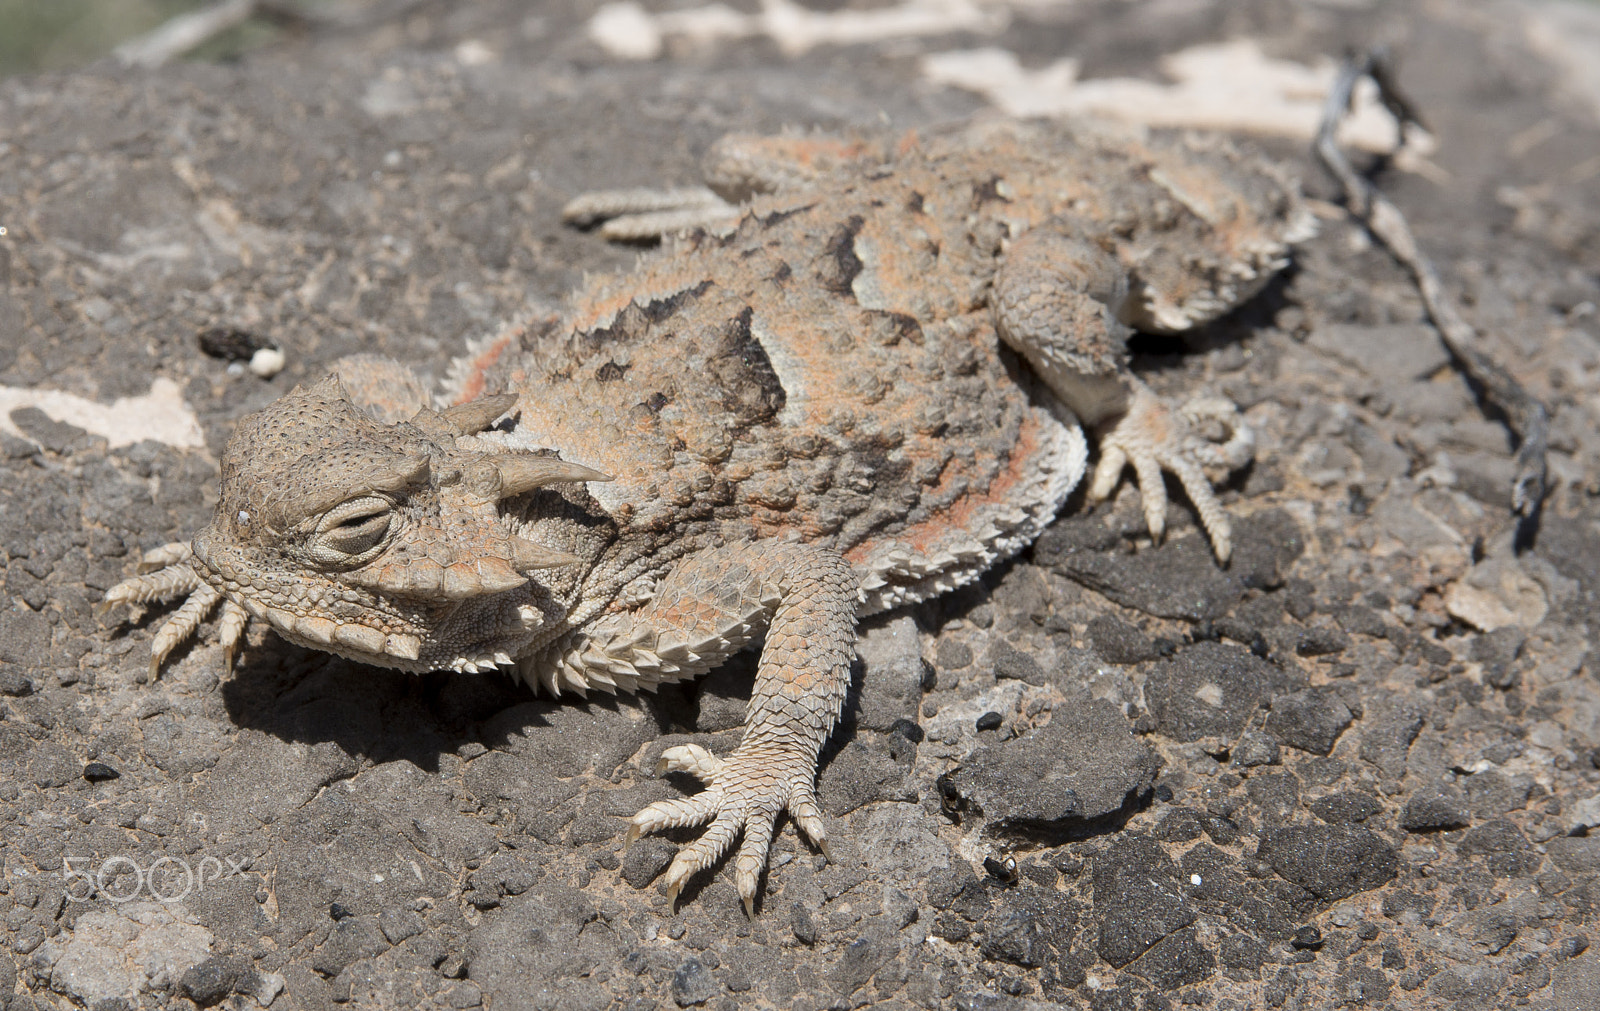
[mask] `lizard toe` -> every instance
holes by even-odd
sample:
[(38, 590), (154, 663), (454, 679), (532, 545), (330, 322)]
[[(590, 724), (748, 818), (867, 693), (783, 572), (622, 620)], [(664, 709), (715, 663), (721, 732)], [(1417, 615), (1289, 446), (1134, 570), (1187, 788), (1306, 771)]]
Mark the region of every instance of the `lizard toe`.
[(627, 837), (630, 843), (644, 833), (711, 822), (701, 835), (678, 852), (664, 876), (669, 900), (674, 903), (689, 877), (716, 864), (742, 834), (733, 869), (735, 886), (748, 913), (753, 914), (761, 874), (766, 866), (777, 817), (787, 810), (805, 834), (826, 853), (826, 837), (812, 782), (814, 775), (801, 766), (773, 771), (757, 755), (737, 752), (722, 760), (697, 745), (671, 748), (662, 755), (665, 768), (693, 773), (707, 783), (707, 790), (694, 796), (655, 802), (633, 816)]
[[(1215, 398), (1195, 401), (1174, 412), (1142, 383), (1136, 383), (1127, 412), (1101, 434), (1101, 458), (1089, 491), (1090, 499), (1104, 498), (1114, 488), (1124, 466), (1131, 464), (1137, 476), (1146, 523), (1153, 538), (1160, 540), (1165, 524), (1167, 498), (1162, 472), (1170, 472), (1176, 476), (1197, 512), (1219, 561), (1226, 562), (1231, 554), (1231, 524), (1204, 469), (1208, 467), (1225, 472), (1245, 465), (1253, 454), (1254, 438), (1233, 405)], [(1201, 434), (1202, 429), (1220, 426), (1226, 438), (1210, 439)]]

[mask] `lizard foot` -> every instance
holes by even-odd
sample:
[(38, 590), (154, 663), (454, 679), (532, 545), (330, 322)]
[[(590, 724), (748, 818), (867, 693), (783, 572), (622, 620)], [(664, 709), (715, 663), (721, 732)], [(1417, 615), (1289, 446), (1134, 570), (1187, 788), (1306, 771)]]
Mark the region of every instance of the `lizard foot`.
[(599, 235), (611, 241), (640, 242), (658, 239), (696, 227), (713, 231), (734, 226), (742, 209), (705, 187), (665, 189), (644, 188), (594, 191), (580, 195), (563, 207), (563, 221), (584, 228), (598, 226)]
[(150, 677), (156, 679), (161, 665), (175, 648), (194, 635), (199, 626), (221, 602), (222, 612), (217, 636), (224, 650), (225, 666), (229, 671), (248, 622), (248, 616), (242, 607), (223, 598), (220, 592), (202, 582), (189, 561), (193, 551), (187, 542), (173, 542), (147, 552), (139, 564), (137, 574), (112, 586), (97, 609), (103, 612), (120, 605), (127, 605), (136, 617), (147, 603), (185, 597), (184, 602), (160, 628), (151, 643)]
[(657, 772), (689, 772), (707, 785), (707, 790), (695, 796), (651, 803), (632, 817), (627, 839), (630, 844), (642, 834), (669, 828), (712, 823), (700, 837), (680, 850), (665, 874), (669, 905), (674, 906), (684, 883), (694, 874), (713, 865), (742, 832), (743, 839), (734, 862), (735, 885), (748, 915), (753, 915), (760, 874), (765, 866), (777, 816), (785, 810), (826, 857), (828, 851), (821, 813), (815, 798), (813, 773), (806, 762), (793, 762), (780, 749), (740, 747), (725, 759), (718, 758), (704, 748), (693, 744), (666, 749)]
[(1159, 540), (1164, 530), (1167, 500), (1162, 470), (1173, 472), (1194, 505), (1219, 561), (1226, 562), (1231, 554), (1231, 526), (1225, 511), (1215, 495), (1206, 468), (1225, 473), (1242, 467), (1253, 458), (1254, 436), (1232, 403), (1220, 398), (1197, 398), (1174, 412), (1142, 383), (1136, 381), (1126, 413), (1102, 432), (1099, 442), (1100, 458), (1087, 494), (1092, 503), (1106, 498), (1115, 488), (1124, 467), (1131, 463), (1137, 476), (1147, 526), (1153, 538)]

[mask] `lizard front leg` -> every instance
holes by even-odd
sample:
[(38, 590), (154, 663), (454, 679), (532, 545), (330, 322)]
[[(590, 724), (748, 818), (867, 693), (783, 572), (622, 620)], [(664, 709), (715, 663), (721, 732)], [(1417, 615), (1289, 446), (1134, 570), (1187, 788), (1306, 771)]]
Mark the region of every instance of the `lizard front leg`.
[[(1037, 227), (1010, 243), (996, 276), (992, 300), (997, 329), (1003, 340), (1026, 358), (1039, 376), (1084, 423), (1098, 426), (1100, 460), (1087, 494), (1092, 502), (1110, 495), (1126, 465), (1131, 464), (1137, 475), (1147, 526), (1157, 540), (1164, 530), (1167, 501), (1161, 471), (1174, 472), (1196, 509), (1220, 562), (1231, 554), (1231, 526), (1203, 468), (1234, 470), (1250, 462), (1255, 440), (1232, 404), (1214, 398), (1198, 400), (1174, 411), (1126, 369), (1128, 275), (1112, 255), (1094, 243), (1074, 236), (1088, 231), (1064, 220)], [(1217, 443), (1200, 436), (1199, 427), (1209, 422), (1219, 422), (1227, 437)]]
[(747, 911), (751, 912), (778, 814), (787, 811), (809, 838), (826, 852), (826, 835), (814, 792), (819, 752), (840, 716), (848, 685), (859, 577), (837, 552), (811, 545), (765, 541), (709, 548), (685, 559), (666, 577), (649, 603), (630, 614), (605, 619), (590, 630), (585, 651), (599, 650), (612, 662), (666, 664), (674, 680), (713, 668), (766, 631), (742, 741), (730, 755), (719, 759), (698, 746), (670, 749), (663, 757), (663, 769), (693, 772), (708, 785), (699, 795), (653, 803), (633, 816), (628, 839), (666, 828), (711, 823), (703, 835), (679, 851), (665, 876), (669, 898), (672, 903), (690, 876), (712, 865), (742, 833), (743, 840), (735, 860), (735, 884)]

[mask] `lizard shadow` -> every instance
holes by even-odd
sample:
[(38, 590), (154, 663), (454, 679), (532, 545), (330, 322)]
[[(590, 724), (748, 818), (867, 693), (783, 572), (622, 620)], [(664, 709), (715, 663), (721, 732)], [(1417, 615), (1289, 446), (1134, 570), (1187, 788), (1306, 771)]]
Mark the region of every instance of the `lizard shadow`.
[[(558, 733), (571, 729), (552, 714), (576, 708), (619, 716), (625, 707), (653, 708), (650, 703), (634, 703), (630, 697), (591, 696), (586, 700), (540, 696), (505, 672), (469, 674), (444, 671), (415, 674), (370, 666), (276, 640), (248, 650), (218, 691), (233, 724), (254, 729), (288, 742), (308, 744), (332, 743), (350, 755), (376, 764), (404, 760), (427, 772), (439, 772), (443, 754), (474, 755), (488, 749), (505, 749), (513, 734), (550, 726)], [(584, 770), (551, 769), (552, 775), (571, 775)]]

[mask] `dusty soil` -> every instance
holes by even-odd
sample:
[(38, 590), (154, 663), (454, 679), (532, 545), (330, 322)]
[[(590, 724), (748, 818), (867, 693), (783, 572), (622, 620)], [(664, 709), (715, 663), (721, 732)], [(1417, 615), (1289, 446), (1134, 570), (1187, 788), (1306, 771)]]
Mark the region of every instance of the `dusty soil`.
[[(0, 83), (0, 548), (6, 556), (0, 632), (0, 1008), (241, 1006), (967, 1008), (1600, 1007), (1600, 950), (1588, 948), (1600, 906), (1600, 652), (1600, 101), (1574, 52), (1600, 60), (1594, 7), (1256, 3), (1018, 5), (1004, 24), (798, 49), (784, 33), (699, 42), (668, 32), (655, 60), (627, 60), (589, 35), (589, 7), (373, 3), (371, 22), (313, 33), (231, 65), (88, 71)], [(519, 312), (550, 310), (583, 272), (624, 267), (638, 254), (560, 225), (561, 203), (590, 187), (690, 181), (705, 145), (728, 129), (912, 127), (984, 113), (984, 97), (930, 82), (923, 56), (993, 45), (1033, 72), (1075, 56), (1082, 76), (1161, 79), (1159, 56), (1239, 37), (1298, 63), (1386, 40), (1440, 144), (1416, 172), (1373, 163), (1489, 348), (1553, 409), (1552, 492), (1532, 542), (1517, 552), (1509, 510), (1511, 439), (1443, 353), (1404, 274), (1332, 205), (1290, 272), (1255, 302), (1190, 344), (1143, 340), (1136, 365), (1161, 392), (1223, 391), (1247, 409), (1261, 448), (1226, 494), (1239, 526), (1234, 564), (1220, 572), (1181, 503), (1163, 545), (1144, 537), (1132, 488), (1093, 512), (1074, 502), (1034, 549), (972, 590), (870, 624), (855, 699), (821, 774), (834, 860), (782, 830), (754, 920), (719, 872), (669, 907), (655, 880), (681, 838), (622, 845), (627, 814), (688, 787), (651, 775), (661, 747), (690, 739), (725, 748), (741, 719), (748, 664), (661, 697), (556, 705), (491, 676), (394, 674), (311, 653), (259, 632), (231, 674), (213, 645), (185, 648), (156, 682), (146, 675), (155, 616), (97, 615), (93, 604), (148, 550), (203, 524), (214, 496), (216, 457), (233, 423), (355, 350), (392, 354), (439, 386), (451, 358)], [(148, 394), (159, 377), (176, 389), (105, 423), (89, 406)], [(270, 343), (288, 367), (263, 380), (235, 359)], [(1304, 164), (1304, 139), (1269, 135), (1260, 144)], [(1332, 188), (1303, 164), (1312, 196), (1332, 201)]]

